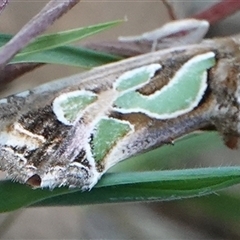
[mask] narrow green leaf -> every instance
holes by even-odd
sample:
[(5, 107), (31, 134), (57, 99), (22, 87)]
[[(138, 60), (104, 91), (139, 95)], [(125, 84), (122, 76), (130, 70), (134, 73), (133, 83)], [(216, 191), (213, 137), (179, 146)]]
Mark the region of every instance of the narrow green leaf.
[(18, 54), (19, 56), (30, 53), (36, 52), (40, 52), (46, 50), (52, 49), (61, 46), (66, 45), (75, 41), (82, 39), (110, 28), (118, 24), (124, 20), (118, 20), (116, 21), (115, 21), (99, 24), (81, 28), (73, 29), (53, 34), (43, 35), (39, 37), (33, 42), (31, 43)]
[(0, 181), (0, 213), (3, 212), (12, 211), (22, 207), (25, 207), (35, 202), (37, 202), (42, 199), (48, 198), (53, 196), (57, 196), (57, 195), (71, 192), (72, 191), (66, 188), (60, 188), (53, 190), (55, 191), (46, 190), (48, 189), (42, 190), (39, 189), (35, 190), (31, 189), (30, 187), (25, 185), (4, 180), (5, 181)]
[(119, 173), (106, 174), (95, 188), (88, 192), (83, 192), (75, 190), (68, 190), (65, 188), (54, 189), (53, 191), (37, 189), (33, 190), (26, 186), (6, 181), (0, 181), (0, 212), (10, 211), (21, 207), (25, 207), (38, 202), (38, 205), (44, 206), (49, 205), (55, 206), (58, 205), (78, 205), (85, 204), (134, 201), (159, 201), (172, 200), (206, 195), (233, 185), (240, 183), (240, 167), (224, 167), (220, 168), (209, 168), (167, 171), (145, 172)]
[(47, 199), (37, 204), (41, 206), (72, 205), (119, 202), (142, 201), (166, 201), (199, 196), (210, 194), (234, 184), (240, 183), (240, 167), (227, 167), (225, 168), (212, 168), (166, 171), (134, 173), (129, 173), (121, 174), (123, 173), (110, 174), (103, 179), (92, 191), (83, 193), (79, 192), (72, 193)]
[[(80, 39), (99, 32), (111, 27), (120, 22), (120, 21), (112, 22), (101, 24), (79, 29), (77, 29), (65, 32), (48, 35), (44, 35), (38, 38), (32, 43), (30, 47), (25, 48), (23, 52), (16, 55), (14, 59), (10, 62), (11, 64), (22, 63), (38, 63), (59, 64), (78, 67), (90, 68), (109, 63), (115, 61), (121, 60), (121, 57), (101, 52), (90, 50), (85, 48), (70, 46), (61, 46), (76, 40), (76, 36)], [(5, 34), (0, 34), (0, 47), (7, 43), (13, 36)], [(47, 40), (49, 36), (52, 39), (52, 44), (46, 40), (44, 42), (45, 36)], [(31, 47), (32, 45), (36, 47), (36, 50)], [(53, 41), (55, 37), (56, 42)], [(59, 37), (58, 34), (61, 36), (63, 37)], [(36, 46), (34, 45), (36, 41)], [(45, 42), (46, 46), (43, 43)]]
[(87, 49), (86, 48), (69, 46), (64, 46), (53, 49), (44, 51), (43, 52), (31, 53), (23, 55), (17, 55), (11, 62), (12, 64), (19, 63), (38, 63), (59, 64), (66, 65), (70, 66), (86, 68), (90, 68), (117, 61), (121, 60), (122, 58), (117, 56)]
[(96, 188), (89, 192), (77, 192), (51, 198), (36, 204), (40, 206), (52, 206), (92, 204), (101, 203), (126, 202), (135, 201), (166, 201), (199, 196), (210, 194), (234, 184), (240, 183), (240, 168), (229, 168), (224, 168), (192, 169), (186, 170), (164, 171), (152, 172), (116, 174), (110, 174), (103, 179)]

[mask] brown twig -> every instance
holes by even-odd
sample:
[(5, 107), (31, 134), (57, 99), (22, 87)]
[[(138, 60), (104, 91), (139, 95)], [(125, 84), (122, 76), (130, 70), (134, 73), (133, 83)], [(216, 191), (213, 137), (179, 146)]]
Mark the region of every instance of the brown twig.
[(1, 84), (0, 91), (2, 88), (3, 85), (9, 83), (12, 81), (28, 72), (32, 71), (37, 68), (44, 65), (45, 64), (39, 63), (20, 63), (18, 64), (14, 64), (6, 65), (3, 70), (3, 71), (0, 72), (0, 78)]
[(198, 19), (203, 19), (207, 20), (210, 24), (213, 24), (231, 15), (240, 10), (240, 1), (238, 0), (223, 0), (220, 2), (215, 4), (211, 7), (203, 11), (192, 16), (190, 17)]
[(122, 42), (115, 40), (117, 41), (105, 41), (91, 42), (87, 42), (81, 45), (82, 46), (89, 49), (103, 52), (127, 58), (127, 57), (131, 57), (146, 53), (151, 51), (151, 46), (152, 45), (141, 42), (136, 43), (134, 42)]
[[(56, 20), (69, 10), (81, 0), (68, 0), (62, 1), (56, 0), (52, 0), (34, 17), (15, 35), (2, 49), (0, 53), (0, 70), (2, 70), (8, 61), (12, 59), (15, 55), (31, 41), (37, 36), (43, 32), (49, 26)], [(1, 78), (0, 81), (1, 83)]]
[(170, 3), (169, 4), (167, 0), (162, 0), (162, 2), (166, 8), (168, 12), (169, 18), (172, 20), (176, 20), (177, 18), (174, 12), (173, 8)]
[(0, 0), (0, 15), (1, 13), (5, 8), (9, 1), (10, 0)]

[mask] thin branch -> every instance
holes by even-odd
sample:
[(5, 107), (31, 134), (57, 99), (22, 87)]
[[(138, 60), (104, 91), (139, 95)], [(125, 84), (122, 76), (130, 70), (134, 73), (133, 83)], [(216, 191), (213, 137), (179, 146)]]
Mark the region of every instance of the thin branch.
[(10, 0), (0, 0), (0, 15), (1, 13), (5, 8), (9, 1)]
[(166, 8), (167, 11), (170, 19), (172, 20), (176, 20), (177, 18), (173, 9), (172, 5), (166, 0), (162, 0), (162, 2)]
[(40, 34), (46, 30), (48, 26), (49, 26), (56, 20), (69, 10), (81, 0), (68, 0), (62, 1), (56, 0), (52, 0), (34, 17), (7, 43), (2, 49), (0, 53), (0, 70), (2, 70), (6, 64), (8, 62), (23, 48), (31, 41)]
[(0, 90), (4, 84), (7, 84), (19, 77), (23, 75), (28, 72), (32, 71), (37, 68), (44, 65), (45, 64), (39, 63), (21, 63), (17, 64), (14, 64), (6, 65), (2, 71), (0, 73), (0, 79), (1, 85)]
[(192, 16), (190, 17), (198, 19), (203, 19), (207, 20), (210, 24), (213, 24), (231, 15), (240, 10), (240, 1), (238, 0), (223, 0), (220, 2), (215, 4), (211, 7), (203, 11)]
[(122, 42), (115, 40), (117, 41), (103, 41), (91, 42), (87, 42), (83, 44), (81, 44), (81, 46), (94, 50), (103, 52), (107, 53), (124, 57), (131, 57), (135, 56), (149, 52), (151, 52), (151, 44), (144, 43), (142, 42), (138, 42), (137, 44), (134, 42)]

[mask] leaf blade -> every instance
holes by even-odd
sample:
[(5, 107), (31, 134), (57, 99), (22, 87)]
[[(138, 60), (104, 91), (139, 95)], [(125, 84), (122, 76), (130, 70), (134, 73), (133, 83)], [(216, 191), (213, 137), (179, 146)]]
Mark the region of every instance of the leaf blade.
[(43, 51), (51, 49), (71, 43), (75, 41), (80, 40), (87, 37), (105, 30), (110, 28), (118, 24), (124, 20), (115, 20), (117, 21), (108, 22), (89, 26), (85, 27), (78, 28), (60, 32), (52, 34), (43, 35), (39, 37), (33, 42), (31, 43), (18, 54), (18, 55), (22, 55), (30, 53)]
[(148, 201), (166, 201), (206, 195), (233, 185), (240, 183), (240, 167), (223, 167), (219, 168), (210, 168), (164, 171), (121, 173), (106, 174), (95, 188), (88, 192), (82, 192), (77, 189), (71, 190), (64, 188), (55, 189), (52, 191), (39, 189), (33, 190), (26, 186), (6, 181), (0, 181), (0, 212), (12, 211), (21, 207), (25, 207), (34, 204), (38, 206), (80, 205), (85, 204), (108, 203), (113, 202)]
[(62, 46), (54, 49), (48, 50), (42, 52), (25, 54), (26, 55), (18, 55), (10, 62), (11, 64), (22, 63), (38, 63), (57, 64), (71, 66), (75, 67), (90, 68), (98, 66), (112, 62), (121, 60), (122, 58), (113, 55), (95, 51), (80, 47), (68, 46)]

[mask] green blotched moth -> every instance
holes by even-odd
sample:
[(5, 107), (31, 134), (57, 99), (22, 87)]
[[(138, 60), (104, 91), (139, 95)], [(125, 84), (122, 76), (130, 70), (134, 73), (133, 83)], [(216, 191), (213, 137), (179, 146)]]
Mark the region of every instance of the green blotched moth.
[[(96, 68), (86, 73), (43, 85), (29, 91), (10, 96), (0, 101), (0, 168), (6, 172), (10, 178), (23, 183), (27, 183), (35, 187), (45, 187), (52, 188), (62, 186), (78, 187), (84, 190), (92, 188), (103, 174), (112, 166), (118, 162), (134, 155), (162, 145), (192, 131), (212, 125), (224, 135), (225, 140), (229, 141), (240, 134), (238, 119), (239, 91), (238, 83), (239, 63), (237, 59), (239, 52), (239, 41), (235, 37), (203, 41), (199, 44), (175, 47), (146, 54)], [(152, 39), (153, 35), (143, 36)]]

